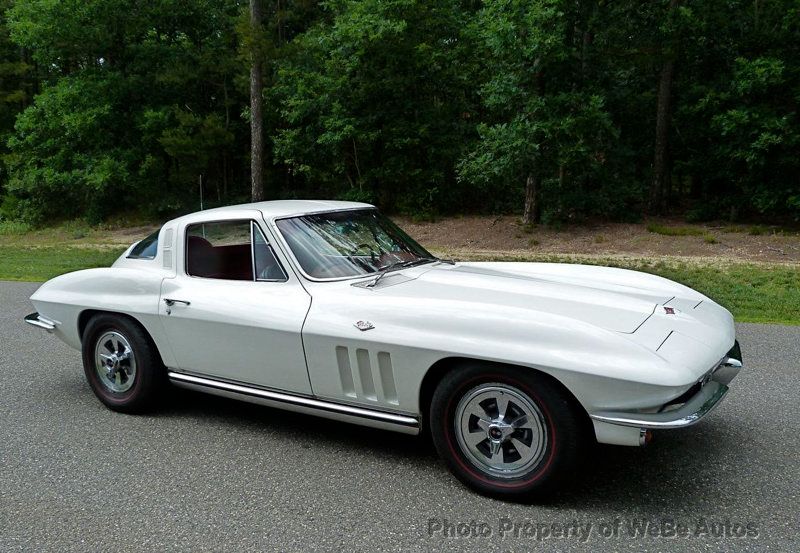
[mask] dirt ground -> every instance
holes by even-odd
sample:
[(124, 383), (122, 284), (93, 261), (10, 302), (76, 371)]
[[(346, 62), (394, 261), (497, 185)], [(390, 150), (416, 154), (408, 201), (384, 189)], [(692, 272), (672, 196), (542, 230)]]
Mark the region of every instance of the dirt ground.
[[(662, 220), (636, 224), (606, 223), (578, 226), (568, 226), (558, 230), (551, 227), (538, 226), (531, 228), (524, 227), (517, 216), (464, 216), (441, 219), (435, 222), (415, 222), (407, 218), (395, 218), (401, 227), (422, 244), (432, 249), (449, 252), (500, 252), (532, 254), (625, 255), (637, 257), (687, 257), (720, 258), (738, 261), (751, 261), (800, 263), (800, 233), (783, 231), (767, 227), (696, 225)], [(669, 227), (679, 233), (688, 230), (699, 234), (671, 236), (649, 231), (648, 226)]]

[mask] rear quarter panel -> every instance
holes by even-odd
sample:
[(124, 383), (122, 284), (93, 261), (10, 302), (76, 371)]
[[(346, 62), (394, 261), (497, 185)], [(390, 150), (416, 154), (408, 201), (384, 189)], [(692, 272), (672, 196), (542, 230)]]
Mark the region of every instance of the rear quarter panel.
[(125, 314), (137, 320), (147, 331), (153, 339), (166, 366), (175, 366), (175, 361), (166, 339), (158, 313), (160, 288), (164, 275), (157, 271), (115, 267), (109, 268), (89, 269), (66, 274), (47, 281), (30, 298), (38, 313), (59, 323), (54, 334), (75, 349), (81, 349), (81, 338), (79, 330), (79, 316), (86, 310), (104, 311)]

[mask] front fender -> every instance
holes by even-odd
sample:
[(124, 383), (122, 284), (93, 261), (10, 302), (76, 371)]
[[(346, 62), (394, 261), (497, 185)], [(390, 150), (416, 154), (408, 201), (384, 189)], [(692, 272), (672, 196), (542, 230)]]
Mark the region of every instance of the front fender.
[[(350, 354), (350, 367), (362, 368), (357, 351), (376, 356), (384, 352), (391, 361), (396, 378), (399, 408), (418, 414), (420, 385), (430, 367), (443, 360), (454, 357), (489, 361), (531, 368), (550, 374), (570, 390), (587, 411), (611, 408), (644, 408), (664, 403), (681, 394), (695, 379), (695, 375), (685, 367), (670, 364), (652, 351), (630, 339), (630, 335), (607, 330), (570, 318), (520, 307), (497, 309), (479, 302), (428, 298), (423, 305), (410, 304), (407, 298), (375, 294), (371, 291), (345, 285), (315, 295), (303, 332), (303, 336), (314, 394), (333, 399), (342, 399), (342, 382), (337, 371), (337, 348), (345, 348)], [(367, 319), (375, 327), (365, 331), (359, 330), (354, 323)]]

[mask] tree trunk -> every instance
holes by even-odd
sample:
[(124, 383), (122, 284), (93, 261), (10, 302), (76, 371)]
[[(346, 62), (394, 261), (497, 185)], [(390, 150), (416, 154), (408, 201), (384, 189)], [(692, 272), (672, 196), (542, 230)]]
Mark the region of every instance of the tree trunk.
[(252, 202), (264, 200), (263, 163), (263, 100), (262, 96), (263, 88), (263, 75), (261, 59), (261, 51), (254, 45), (258, 44), (258, 35), (262, 32), (261, 25), (262, 17), (261, 0), (250, 0), (250, 16), (251, 32), (255, 36), (251, 37), (252, 48), (251, 53), (250, 88), (251, 134), (251, 190)]
[(539, 181), (538, 176), (533, 173), (529, 173), (526, 180), (525, 199), (523, 217), (523, 224), (528, 225), (540, 223), (538, 193), (539, 195)]
[[(532, 164), (533, 169), (528, 174), (526, 180), (525, 195), (523, 215), (523, 224), (528, 225), (540, 223), (539, 186), (539, 177), (537, 173), (537, 163), (535, 160)], [(534, 74), (534, 94), (541, 96), (544, 94), (544, 85), (541, 72), (541, 57), (536, 57), (531, 68)]]
[[(657, 104), (653, 174), (649, 195), (648, 207), (651, 212), (663, 211), (666, 206), (666, 196), (669, 179), (669, 134), (671, 118), (672, 85), (675, 66), (675, 59), (674, 52), (669, 52), (668, 56), (663, 63), (659, 80), (657, 96)], [(669, 7), (671, 14), (678, 6), (681, 0), (671, 0)]]

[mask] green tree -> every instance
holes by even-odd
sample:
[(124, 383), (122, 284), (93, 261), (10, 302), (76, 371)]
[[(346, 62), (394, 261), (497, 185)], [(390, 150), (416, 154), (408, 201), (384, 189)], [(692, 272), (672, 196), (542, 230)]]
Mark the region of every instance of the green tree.
[[(29, 54), (25, 49), (13, 43), (5, 19), (3, 15), (11, 5), (10, 0), (0, 0), (0, 200), (7, 180), (4, 158), (7, 153), (6, 144), (12, 131), (17, 114), (27, 107), (36, 88), (36, 81), (34, 75), (34, 68), (31, 62)], [(10, 201), (4, 209), (0, 207), (0, 219), (4, 216), (16, 215)]]
[(275, 160), (285, 165), (290, 174), (318, 193), (338, 195), (349, 198), (376, 199), (383, 204), (415, 211), (438, 209), (458, 195), (453, 167), (473, 129), (470, 72), (470, 51), (463, 34), (469, 12), (457, 0), (338, 0), (325, 3), (326, 11), (320, 23), (295, 39), (279, 68), (273, 93), (281, 108), (282, 124), (275, 136)]
[(800, 218), (800, 157), (800, 118), (797, 111), (800, 98), (800, 5), (797, 1), (765, 2), (713, 0), (688, 6), (682, 9), (685, 31), (683, 69), (677, 76), (678, 103), (673, 126), (681, 132), (676, 133), (675, 169), (682, 177), (675, 180), (681, 192), (685, 184), (695, 206), (689, 214), (702, 219), (752, 217), (760, 215)]
[(136, 210), (172, 210), (196, 203), (198, 177), (219, 191), (231, 180), (230, 158), (244, 156), (236, 147), (245, 128), (241, 120), (230, 113), (243, 103), (233, 82), (239, 71), (236, 48), (235, 22), (242, 7), (224, 0), (169, 1), (145, 4), (134, 0), (36, 0), (15, 3), (7, 17), (14, 41), (31, 51), (40, 68), (47, 68), (41, 93), (17, 119), (16, 132), (9, 141), (10, 193), (19, 198), (26, 217), (89, 215), (94, 220), (134, 205)]
[(508, 193), (524, 188), (523, 221), (527, 224), (540, 222), (543, 209), (549, 217), (565, 217), (559, 197), (566, 195), (574, 200), (592, 188), (593, 175), (605, 162), (607, 143), (616, 133), (605, 107), (603, 97), (581, 73), (587, 71), (586, 34), (574, 32), (582, 26), (589, 33), (589, 22), (580, 20), (584, 12), (569, 12), (572, 3), (558, 0), (486, 0), (476, 25), (491, 67), (490, 78), (481, 88), (481, 96), (488, 113), (488, 121), (479, 125), (480, 141), (460, 165), (462, 179), (481, 184), (501, 182), (506, 184)]
[[(269, 182), (269, 197), (336, 197), (373, 200), (384, 207), (423, 216), (445, 211), (520, 212), (527, 222), (603, 217), (636, 219), (648, 210), (686, 212), (688, 218), (800, 218), (800, 120), (800, 3), (796, 0), (737, 0), (622, 2), (571, 0), (261, 0), (261, 25), (250, 25), (250, 0), (0, 0), (0, 161), (0, 217), (21, 216), (31, 220), (78, 215), (96, 219), (129, 210), (169, 214), (198, 208), (198, 182), (208, 203), (231, 203), (253, 197), (252, 179)], [(263, 123), (263, 161), (251, 154), (250, 124)], [(264, 82), (251, 87), (253, 61), (259, 64)], [(260, 118), (249, 100), (265, 100)]]

